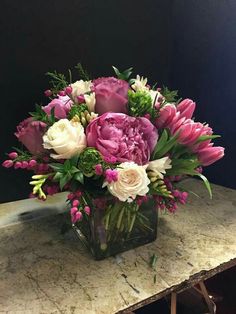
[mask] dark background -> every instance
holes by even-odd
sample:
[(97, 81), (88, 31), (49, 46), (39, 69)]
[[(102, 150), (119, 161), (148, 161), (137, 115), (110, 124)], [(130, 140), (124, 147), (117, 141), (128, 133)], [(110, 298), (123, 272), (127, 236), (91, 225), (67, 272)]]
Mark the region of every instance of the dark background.
[[(1, 79), (0, 83), (1, 101), (0, 127), (1, 135), (1, 160), (4, 161), (4, 152), (11, 152), (11, 147), (17, 144), (14, 134), (16, 125), (27, 116), (27, 111), (32, 111), (35, 103), (46, 102), (43, 92), (48, 86), (47, 79), (44, 74), (50, 70), (66, 71), (80, 61), (94, 77), (104, 75), (112, 74), (111, 64), (123, 69), (133, 66), (136, 73), (142, 74), (148, 77), (151, 83), (157, 80), (160, 85), (164, 84), (173, 89), (178, 89), (180, 97), (193, 99), (197, 102), (196, 119), (202, 122), (207, 121), (217, 134), (221, 134), (222, 138), (217, 141), (217, 145), (226, 146), (226, 155), (224, 159), (206, 169), (205, 173), (212, 182), (235, 188), (235, 154), (236, 150), (235, 137), (236, 133), (235, 122), (236, 113), (235, 106), (236, 60), (236, 0), (171, 0), (112, 0), (83, 0), (13, 1), (1, 0), (0, 28), (1, 32), (0, 67)], [(29, 175), (22, 170), (5, 169), (0, 168), (1, 188), (0, 203), (27, 197), (30, 190), (27, 179)]]

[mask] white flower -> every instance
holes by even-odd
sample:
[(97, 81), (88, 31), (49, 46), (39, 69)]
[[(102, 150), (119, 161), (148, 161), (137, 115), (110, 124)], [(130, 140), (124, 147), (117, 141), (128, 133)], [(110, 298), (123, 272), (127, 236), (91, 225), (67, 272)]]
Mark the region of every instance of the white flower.
[(134, 82), (131, 87), (136, 91), (145, 91), (149, 90), (147, 86), (146, 87), (147, 82), (147, 78), (141, 77), (138, 75), (137, 75), (135, 80), (134, 81)]
[(94, 112), (95, 110), (95, 105), (96, 101), (95, 97), (95, 93), (94, 92), (89, 94), (84, 94), (84, 98), (87, 106), (90, 112)]
[(150, 182), (146, 172), (146, 166), (140, 166), (133, 162), (124, 162), (119, 165), (119, 168), (116, 169), (118, 173), (118, 180), (106, 184), (110, 193), (115, 196), (121, 201), (125, 202), (126, 201), (131, 202), (135, 199), (137, 195), (142, 196), (146, 195), (149, 190), (148, 186)]
[(154, 105), (158, 102), (158, 98), (161, 97), (163, 97), (160, 92), (152, 90), (149, 90), (149, 93), (152, 99), (153, 106)]
[(83, 127), (81, 123), (77, 122), (70, 121), (66, 119), (61, 119), (53, 124), (46, 133), (43, 137), (43, 145), (45, 149), (52, 149), (58, 154), (51, 154), (50, 156), (55, 159), (69, 159), (76, 154), (82, 152), (86, 147), (86, 138)]
[(159, 159), (149, 162), (147, 169), (153, 172), (159, 177), (160, 177), (162, 180), (164, 176), (162, 175), (166, 173), (165, 169), (169, 169), (172, 168), (171, 161), (172, 160), (168, 157), (164, 157), (160, 159)]
[(72, 91), (72, 96), (76, 101), (76, 97), (83, 94), (87, 93), (91, 91), (92, 81), (87, 81), (79, 80), (72, 84), (71, 83)]

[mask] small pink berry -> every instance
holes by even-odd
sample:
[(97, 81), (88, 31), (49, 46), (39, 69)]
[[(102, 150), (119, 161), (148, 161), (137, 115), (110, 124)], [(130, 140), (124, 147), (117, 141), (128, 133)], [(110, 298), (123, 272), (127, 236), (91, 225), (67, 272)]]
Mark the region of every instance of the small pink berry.
[(158, 87), (157, 90), (159, 93), (161, 91), (161, 87)]
[(48, 89), (49, 90), (44, 91), (44, 95), (47, 97), (50, 97), (52, 95), (52, 91)]
[(73, 193), (69, 193), (67, 197), (68, 200), (72, 200), (75, 196)]
[(97, 164), (96, 166), (95, 164), (95, 171), (96, 175), (102, 175), (103, 173), (103, 169), (101, 164)]
[(10, 159), (14, 159), (18, 157), (18, 153), (16, 152), (12, 152), (8, 154), (8, 155)]
[(17, 161), (14, 165), (14, 168), (17, 169), (21, 168), (22, 167), (22, 163)]
[(5, 160), (2, 164), (3, 167), (8, 168), (12, 167), (14, 163), (13, 162), (12, 160)]
[(85, 206), (84, 209), (84, 210), (87, 215), (91, 215), (90, 214), (91, 211), (89, 206)]
[(82, 193), (80, 190), (77, 190), (75, 193), (75, 194), (78, 198), (81, 197)]
[(72, 207), (76, 207), (80, 204), (79, 200), (75, 199), (77, 200), (74, 200), (72, 204), (74, 206)]
[(77, 211), (75, 215), (75, 217), (76, 221), (80, 220), (79, 221), (81, 220), (83, 216), (81, 212), (79, 211)]
[(60, 96), (65, 96), (66, 95), (65, 91), (59, 91), (58, 94)]
[(22, 169), (24, 169), (28, 167), (28, 162), (26, 161), (22, 161), (21, 166)]
[(80, 104), (85, 102), (85, 99), (83, 95), (78, 95), (80, 96), (77, 96), (78, 103)]
[(72, 88), (71, 86), (67, 86), (65, 89), (65, 93), (70, 95), (71, 94), (73, 89)]
[(34, 167), (37, 165), (37, 161), (33, 159), (31, 159), (28, 163), (29, 167), (33, 168)]
[(72, 207), (70, 211), (71, 215), (75, 215), (78, 211), (77, 207)]

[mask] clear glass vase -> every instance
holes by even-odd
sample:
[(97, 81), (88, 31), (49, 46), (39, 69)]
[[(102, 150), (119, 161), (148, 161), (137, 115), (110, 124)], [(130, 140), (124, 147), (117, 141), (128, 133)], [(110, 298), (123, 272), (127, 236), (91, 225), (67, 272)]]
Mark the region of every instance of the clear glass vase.
[(91, 214), (88, 216), (84, 216), (83, 220), (72, 225), (77, 235), (81, 241), (90, 251), (96, 260), (100, 260), (148, 243), (153, 241), (156, 239), (157, 229), (157, 212), (154, 200), (150, 198), (139, 205), (135, 202), (129, 203), (120, 202), (112, 196), (106, 197), (105, 196), (94, 199), (90, 198), (90, 202)]

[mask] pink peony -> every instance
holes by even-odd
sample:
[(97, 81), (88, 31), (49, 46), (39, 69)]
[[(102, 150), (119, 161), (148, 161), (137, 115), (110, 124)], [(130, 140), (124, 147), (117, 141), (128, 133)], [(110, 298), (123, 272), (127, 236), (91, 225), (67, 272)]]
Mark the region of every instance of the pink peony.
[(15, 134), (18, 139), (33, 155), (38, 154), (39, 154), (45, 151), (42, 145), (43, 141), (42, 137), (46, 131), (46, 129), (47, 125), (44, 123), (40, 121), (34, 121), (32, 117), (31, 117), (22, 121), (17, 127), (17, 131)]
[(101, 115), (102, 114), (108, 112), (127, 113), (127, 109), (126, 105), (128, 100), (128, 93), (129, 85), (126, 81), (122, 80), (112, 77), (107, 77), (103, 78), (99, 78), (93, 81), (94, 90), (96, 99), (95, 112)]
[(106, 113), (101, 116), (93, 120), (88, 126), (86, 130), (87, 140), (88, 146), (97, 148), (104, 157), (116, 157), (118, 162), (133, 161), (140, 165), (146, 164), (149, 160), (158, 138), (157, 130), (148, 119), (141, 117), (135, 118), (122, 113)]
[(54, 99), (46, 106), (42, 107), (42, 108), (49, 116), (51, 113), (52, 108), (55, 108), (54, 114), (57, 119), (62, 119), (66, 118), (69, 111), (73, 103), (68, 96), (57, 96), (59, 97)]

